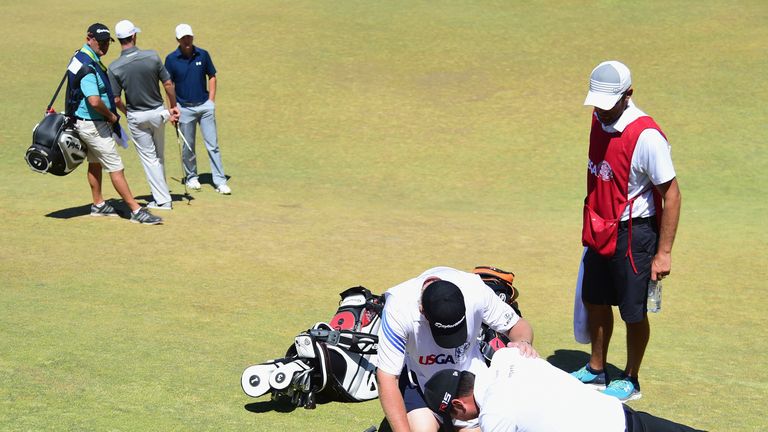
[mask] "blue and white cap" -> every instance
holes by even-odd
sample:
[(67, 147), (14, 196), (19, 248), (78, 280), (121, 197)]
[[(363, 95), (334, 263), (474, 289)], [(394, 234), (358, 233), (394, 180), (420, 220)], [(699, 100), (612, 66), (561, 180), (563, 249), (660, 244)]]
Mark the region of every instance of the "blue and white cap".
[(631, 86), (631, 76), (630, 71), (627, 66), (620, 62), (616, 61), (604, 61), (594, 68), (590, 76), (590, 81), (589, 92), (583, 104), (594, 106), (603, 110), (609, 110), (614, 107), (624, 92), (628, 90)]

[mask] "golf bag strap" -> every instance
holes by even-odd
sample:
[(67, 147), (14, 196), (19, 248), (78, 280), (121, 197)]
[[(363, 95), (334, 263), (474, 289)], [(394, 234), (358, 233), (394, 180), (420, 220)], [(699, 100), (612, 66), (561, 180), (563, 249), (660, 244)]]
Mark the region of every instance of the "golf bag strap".
[(350, 352), (361, 354), (376, 354), (378, 346), (378, 335), (360, 332), (349, 331), (345, 330), (339, 331), (333, 330), (311, 329), (310, 336), (316, 341), (324, 342), (329, 345), (338, 346)]
[(53, 105), (61, 89), (67, 78), (67, 71), (65, 71), (63, 76), (51, 100), (46, 109), (46, 113), (50, 113)]

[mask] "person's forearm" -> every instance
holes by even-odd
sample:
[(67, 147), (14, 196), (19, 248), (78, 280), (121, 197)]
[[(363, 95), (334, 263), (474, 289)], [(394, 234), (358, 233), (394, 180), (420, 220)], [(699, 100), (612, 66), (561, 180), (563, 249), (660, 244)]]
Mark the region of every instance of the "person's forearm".
[(127, 115), (127, 109), (125, 105), (122, 101), (121, 96), (120, 98), (119, 96), (114, 98), (115, 105), (119, 111), (123, 113), (125, 115)]
[(676, 233), (680, 215), (681, 201), (681, 196), (676, 178), (669, 181), (656, 187), (662, 197), (664, 206), (660, 215), (661, 219), (660, 224), (657, 251), (653, 258), (651, 265), (651, 280), (659, 280), (665, 277), (671, 273), (671, 253)]
[(379, 371), (377, 371), (377, 378), (379, 386), (379, 399), (383, 410), (393, 432), (410, 432), (410, 429), (403, 399), (398, 386), (398, 377)]
[(664, 206), (661, 219), (658, 248), (659, 253), (671, 254), (672, 249), (674, 242), (679, 221), (681, 206), (681, 194), (676, 180), (673, 180), (663, 195)]
[(177, 104), (175, 92), (175, 86), (171, 80), (168, 80), (162, 83), (165, 90), (168, 100), (169, 108), (174, 108)]
[(100, 96), (89, 96), (87, 99), (89, 106), (104, 117), (108, 122), (112, 123), (117, 121), (117, 115), (110, 111), (104, 103)]
[(216, 76), (211, 76), (208, 81), (208, 83), (209, 99), (213, 102), (215, 102), (216, 88), (217, 83)]

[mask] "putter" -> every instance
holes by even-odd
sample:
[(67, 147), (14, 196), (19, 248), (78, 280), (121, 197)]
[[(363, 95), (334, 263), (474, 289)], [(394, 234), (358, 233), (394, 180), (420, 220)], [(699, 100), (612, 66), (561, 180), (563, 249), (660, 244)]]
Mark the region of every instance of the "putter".
[[(186, 177), (184, 165), (183, 160), (183, 154), (182, 150), (180, 137), (184, 138), (179, 129), (178, 122), (175, 125), (175, 129), (177, 137), (177, 142), (179, 150), (180, 156), (180, 162), (182, 170), (181, 182), (184, 187), (184, 197), (187, 198), (187, 204), (191, 206), (191, 200), (192, 198), (188, 191), (186, 183)], [(185, 144), (189, 147), (188, 143), (186, 143), (186, 139), (184, 139)], [(195, 157), (193, 152), (192, 154), (194, 158)]]

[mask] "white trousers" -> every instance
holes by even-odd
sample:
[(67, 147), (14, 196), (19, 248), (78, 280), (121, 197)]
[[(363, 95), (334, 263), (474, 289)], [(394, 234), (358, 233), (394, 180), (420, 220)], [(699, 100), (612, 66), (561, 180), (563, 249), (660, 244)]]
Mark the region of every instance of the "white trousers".
[(164, 152), (165, 122), (167, 118), (167, 110), (162, 106), (156, 109), (148, 111), (128, 111), (127, 116), (127, 123), (138, 154), (142, 163), (152, 196), (156, 203), (161, 204), (171, 202), (172, 198), (165, 178), (164, 163)]

